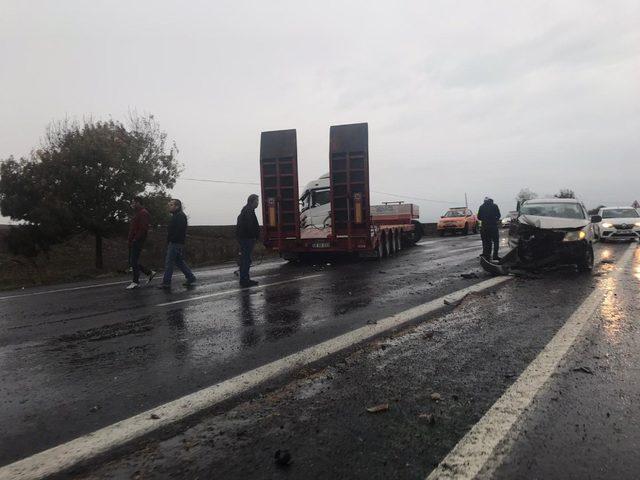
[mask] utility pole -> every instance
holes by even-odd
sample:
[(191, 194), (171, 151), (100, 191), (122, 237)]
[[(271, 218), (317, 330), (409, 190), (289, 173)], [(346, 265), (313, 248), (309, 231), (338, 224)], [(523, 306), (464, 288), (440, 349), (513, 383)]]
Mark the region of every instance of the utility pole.
[(466, 191), (465, 193), (465, 208), (468, 208), (468, 203)]

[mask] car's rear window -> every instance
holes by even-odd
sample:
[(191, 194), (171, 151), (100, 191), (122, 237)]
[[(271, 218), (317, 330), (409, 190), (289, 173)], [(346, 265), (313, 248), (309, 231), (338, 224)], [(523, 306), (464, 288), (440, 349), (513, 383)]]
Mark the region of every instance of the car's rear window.
[(602, 211), (602, 218), (636, 218), (640, 216), (636, 210), (632, 208), (623, 208), (619, 209), (606, 209)]
[(520, 213), (526, 215), (561, 218), (581, 219), (585, 218), (583, 211), (579, 204), (565, 203), (540, 203), (538, 204), (526, 204), (521, 207)]

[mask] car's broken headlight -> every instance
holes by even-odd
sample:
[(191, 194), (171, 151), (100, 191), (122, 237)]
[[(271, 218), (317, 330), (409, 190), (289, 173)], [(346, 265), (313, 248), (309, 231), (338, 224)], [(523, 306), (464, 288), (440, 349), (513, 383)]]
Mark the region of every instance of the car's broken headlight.
[(586, 232), (583, 230), (578, 230), (580, 231), (575, 231), (567, 232), (564, 237), (563, 240), (565, 242), (577, 241), (582, 240), (586, 238)]

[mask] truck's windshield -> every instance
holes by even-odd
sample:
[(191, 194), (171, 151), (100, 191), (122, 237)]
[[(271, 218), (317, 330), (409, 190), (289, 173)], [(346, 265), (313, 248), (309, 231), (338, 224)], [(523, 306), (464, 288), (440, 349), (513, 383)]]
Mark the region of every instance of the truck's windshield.
[(317, 206), (326, 204), (330, 202), (330, 189), (319, 189), (317, 190), (312, 190), (312, 206)]

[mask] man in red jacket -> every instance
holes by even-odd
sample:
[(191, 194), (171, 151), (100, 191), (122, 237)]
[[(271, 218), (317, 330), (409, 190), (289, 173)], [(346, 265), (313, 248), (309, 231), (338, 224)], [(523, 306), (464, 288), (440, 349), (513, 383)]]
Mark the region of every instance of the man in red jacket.
[(132, 289), (139, 287), (139, 276), (141, 271), (148, 276), (147, 283), (150, 283), (157, 272), (148, 269), (139, 263), (140, 256), (146, 239), (150, 224), (150, 214), (144, 207), (144, 201), (142, 197), (136, 196), (133, 200), (133, 208), (135, 212), (130, 224), (130, 228), (128, 238), (130, 257), (130, 265), (133, 271), (133, 278), (132, 283), (125, 288)]

